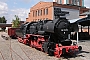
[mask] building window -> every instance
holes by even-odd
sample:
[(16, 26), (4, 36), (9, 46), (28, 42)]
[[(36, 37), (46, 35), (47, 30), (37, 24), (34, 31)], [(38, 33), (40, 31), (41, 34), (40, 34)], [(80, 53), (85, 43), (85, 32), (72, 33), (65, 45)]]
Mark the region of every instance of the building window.
[(34, 10), (33, 12), (33, 18), (34, 16)]
[(48, 15), (48, 7), (46, 10), (46, 15)]
[(42, 16), (42, 9), (40, 15)]
[(82, 3), (82, 6), (84, 6), (84, 0), (82, 0), (82, 1), (81, 3), (81, 0), (66, 0), (66, 4), (69, 4), (81, 6), (79, 5)]
[(38, 15), (39, 17), (40, 15), (40, 11), (42, 10), (39, 10)]
[(77, 5), (81, 2), (78, 0), (72, 0), (72, 4), (75, 5)]
[(37, 15), (37, 10), (36, 12), (36, 17)]
[(80, 0), (77, 0), (77, 5), (80, 6)]
[(40, 12), (38, 9), (38, 15), (36, 16), (39, 16)]
[(48, 15), (48, 8), (44, 9), (44, 13), (43, 11), (44, 15)]
[(39, 16), (43, 15), (42, 14), (42, 10), (39, 10)]
[(84, 6), (84, 0), (82, 0), (82, 6)]
[(69, 0), (66, 0), (66, 4), (69, 4)]
[(75, 5), (75, 0), (72, 0), (72, 4)]
[(44, 8), (43, 13), (45, 16), (45, 10)]
[(60, 0), (60, 4), (62, 4), (62, 0)]
[[(82, 0), (72, 0), (72, 2), (75, 6), (76, 5), (80, 6), (80, 2), (81, 3), (83, 3), (83, 0), (82, 1), (82, 2), (80, 1)], [(81, 6), (83, 6), (82, 4)]]

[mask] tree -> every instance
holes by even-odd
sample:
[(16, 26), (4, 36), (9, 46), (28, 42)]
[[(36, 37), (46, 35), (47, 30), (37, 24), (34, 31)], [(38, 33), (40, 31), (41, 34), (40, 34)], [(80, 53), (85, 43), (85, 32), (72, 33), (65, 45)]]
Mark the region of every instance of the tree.
[(7, 21), (4, 16), (2, 17), (0, 17), (0, 23), (6, 23)]
[[(0, 17), (0, 23), (6, 23), (7, 21), (4, 16), (2, 17)], [(5, 31), (6, 27), (2, 27), (2, 30)]]
[(12, 25), (13, 23), (12, 27), (16, 28), (19, 27), (20, 23), (20, 19), (16, 14), (15, 17), (15, 21), (13, 18)]

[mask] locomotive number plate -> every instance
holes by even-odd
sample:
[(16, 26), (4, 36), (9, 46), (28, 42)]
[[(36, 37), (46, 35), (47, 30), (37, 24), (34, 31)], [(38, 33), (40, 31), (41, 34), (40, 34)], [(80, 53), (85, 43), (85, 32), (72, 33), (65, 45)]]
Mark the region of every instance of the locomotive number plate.
[(68, 29), (61, 29), (61, 31), (68, 31)]

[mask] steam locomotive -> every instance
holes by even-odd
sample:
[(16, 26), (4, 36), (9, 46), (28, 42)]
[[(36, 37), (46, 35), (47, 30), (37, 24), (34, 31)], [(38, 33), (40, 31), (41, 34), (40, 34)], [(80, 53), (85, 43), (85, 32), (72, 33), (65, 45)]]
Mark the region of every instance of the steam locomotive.
[(75, 43), (73, 44), (70, 38), (71, 31), (72, 32), (77, 32), (78, 30), (78, 25), (75, 23), (71, 23), (65, 18), (60, 17), (60, 18), (53, 20), (45, 20), (34, 22), (36, 21), (26, 23), (21, 25), (20, 29), (18, 29), (16, 30), (16, 34), (18, 37), (18, 41), (22, 43), (30, 45), (30, 46), (40, 50), (44, 52), (50, 54), (48, 55), (53, 55), (59, 58), (61, 55), (66, 54), (73, 54), (77, 52), (77, 51), (82, 49), (81, 46), (79, 46), (76, 44)]

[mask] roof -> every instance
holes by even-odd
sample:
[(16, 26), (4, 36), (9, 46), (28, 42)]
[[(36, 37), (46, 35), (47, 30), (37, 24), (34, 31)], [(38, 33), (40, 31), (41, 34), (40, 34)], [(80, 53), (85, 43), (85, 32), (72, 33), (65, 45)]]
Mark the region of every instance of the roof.
[(11, 24), (0, 23), (0, 27), (11, 27), (13, 25)]
[(90, 26), (90, 16), (89, 16), (85, 18), (81, 18), (70, 20), (69, 19), (70, 23), (76, 23), (83, 26)]
[(84, 15), (90, 15), (90, 10), (84, 13), (80, 14), (81, 16)]
[(41, 1), (39, 2), (35, 5), (33, 7), (32, 6), (30, 11), (43, 8), (44, 7), (48, 7), (53, 6), (53, 2), (45, 2)]
[(79, 20), (83, 18), (76, 18), (78, 19), (67, 20), (71, 22), (69, 23), (75, 23)]
[(88, 16), (88, 17), (80, 19), (81, 20), (76, 21), (79, 25), (86, 26), (90, 26), (90, 16)]

